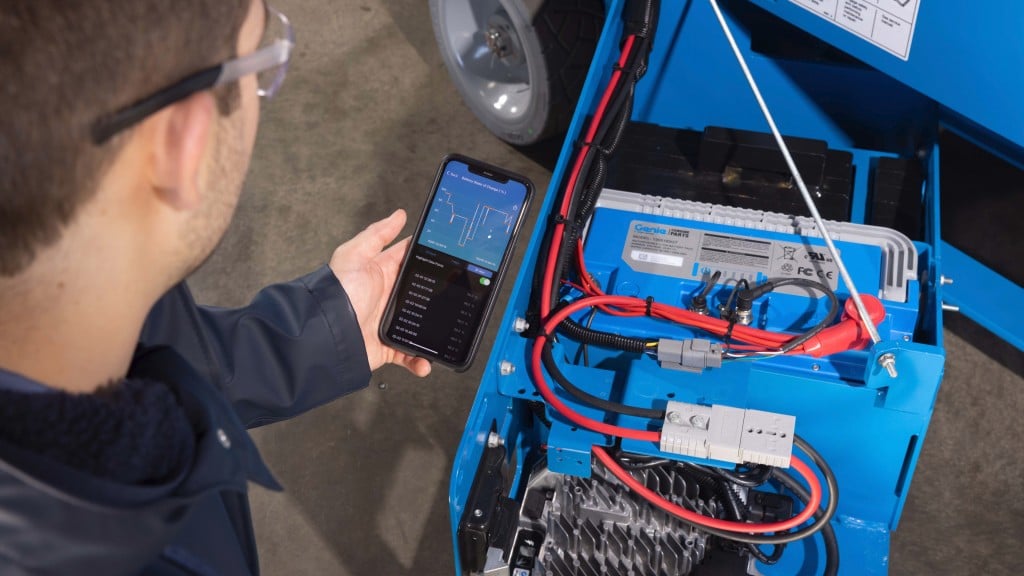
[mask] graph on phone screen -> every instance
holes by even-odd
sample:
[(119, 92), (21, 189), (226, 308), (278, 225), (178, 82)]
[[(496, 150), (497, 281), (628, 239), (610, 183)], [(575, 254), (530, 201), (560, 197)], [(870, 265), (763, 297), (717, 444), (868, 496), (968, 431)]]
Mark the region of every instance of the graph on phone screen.
[(420, 243), (470, 263), (496, 271), (514, 230), (526, 195), (526, 188), (522, 183), (510, 180), (502, 183), (471, 172), (466, 164), (453, 160), (446, 167), (420, 237)]

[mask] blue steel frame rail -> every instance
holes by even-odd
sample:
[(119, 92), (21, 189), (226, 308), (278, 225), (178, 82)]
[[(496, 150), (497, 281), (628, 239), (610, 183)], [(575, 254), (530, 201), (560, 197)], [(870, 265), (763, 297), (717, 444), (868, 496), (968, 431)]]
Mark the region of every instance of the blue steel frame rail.
[(978, 262), (954, 246), (946, 242), (942, 242), (941, 247), (943, 275), (952, 282), (942, 287), (942, 302), (958, 307), (959, 311), (1019, 349), (1024, 350), (1024, 333), (1019, 317), (1007, 311), (1007, 302), (1021, 302), (1024, 297), (1024, 289)]
[[(784, 134), (826, 140), (832, 148), (854, 151), (856, 167), (854, 220), (864, 219), (871, 158), (895, 155), (910, 157), (925, 149), (927, 177), (923, 195), (926, 237), (919, 245), (922, 259), (920, 318), (913, 341), (884, 342), (865, 354), (865, 375), (857, 382), (821, 375), (796, 374), (771, 362), (747, 368), (708, 372), (696, 377), (671, 376), (693, 400), (764, 409), (797, 414), (797, 429), (825, 455), (837, 472), (842, 493), (836, 526), (843, 554), (844, 574), (886, 574), (890, 533), (897, 526), (928, 425), (943, 369), (941, 301), (940, 266), (938, 148), (934, 141), (944, 108), (875, 69), (776, 59), (751, 52), (748, 23), (765, 15), (747, 1), (724, 3), (733, 28)], [(575, 429), (555, 415), (550, 434), (525, 426), (526, 403), (538, 397), (527, 374), (528, 343), (512, 331), (514, 319), (525, 315), (534, 265), (538, 258), (543, 229), (539, 226), (531, 236), (523, 268), (518, 276), (455, 458), (449, 496), (453, 539), (457, 547), (457, 529), (491, 426), (495, 425), (515, 458), (517, 469), (512, 494), (525, 474), (523, 464), (541, 441), (549, 445), (548, 461), (565, 473), (589, 475), (590, 444), (607, 442), (600, 434)], [(680, 128), (701, 129), (709, 124), (764, 132), (763, 120), (705, 0), (663, 2), (661, 22), (647, 77), (638, 86), (633, 120)], [(540, 214), (550, 214), (587, 115), (595, 108), (597, 89), (605, 84), (618, 50), (621, 20), (609, 15)], [(820, 573), (821, 549), (817, 540), (787, 550), (784, 563), (762, 570), (767, 574)], [(901, 377), (892, 381), (874, 360), (887, 351), (896, 353)], [(579, 380), (607, 381), (610, 374), (584, 370)], [(752, 0), (756, 4), (784, 11), (785, 1)], [(608, 14), (620, 14), (623, 0), (610, 0)], [(502, 376), (498, 365), (509, 361), (517, 370)], [(838, 28), (820, 33), (821, 37), (846, 33)], [(595, 410), (574, 406), (587, 415), (601, 417)], [(879, 104), (868, 111), (862, 103), (877, 100)], [(640, 451), (652, 449), (644, 446), (629, 446)]]

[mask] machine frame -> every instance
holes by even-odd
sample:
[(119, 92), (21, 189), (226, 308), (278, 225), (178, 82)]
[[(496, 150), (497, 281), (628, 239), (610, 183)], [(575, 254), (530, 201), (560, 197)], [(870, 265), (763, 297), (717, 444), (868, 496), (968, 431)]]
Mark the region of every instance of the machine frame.
[[(1010, 105), (1022, 90), (1022, 79), (1009, 71), (1024, 58), (1024, 44), (1005, 49), (998, 38), (1011, 38), (1010, 23), (1024, 20), (1024, 6), (1004, 1), (958, 11), (946, 0), (911, 0), (920, 4), (908, 60), (902, 59), (825, 20), (791, 0), (736, 0), (722, 3), (734, 32), (783, 134), (827, 141), (830, 147), (852, 153), (855, 172), (850, 222), (864, 223), (870, 218), (870, 169), (881, 157), (916, 158), (924, 170), (921, 204), (923, 237), (914, 243), (919, 255), (919, 320), (912, 339), (882, 342), (857, 355), (864, 376), (851, 381), (828, 369), (810, 372), (768, 362), (710, 370), (698, 375), (670, 375), (650, 393), (692, 402), (747, 407), (796, 415), (798, 433), (809, 439), (833, 466), (841, 488), (840, 508), (833, 522), (843, 555), (844, 573), (887, 574), (890, 535), (897, 527), (931, 417), (943, 372), (942, 304), (953, 304), (1009, 342), (1024, 348), (1024, 335), (995, 304), (1004, 297), (1024, 296), (1023, 290), (942, 240), (940, 225), (940, 130), (952, 130), (1017, 165), (1024, 156), (1024, 109)], [(539, 444), (546, 443), (551, 469), (585, 477), (590, 473), (589, 445), (609, 442), (599, 434), (576, 428), (557, 418), (546, 439), (528, 425), (531, 402), (538, 399), (528, 371), (529, 343), (515, 329), (526, 315), (534, 264), (538, 259), (543, 231), (540, 225), (531, 239), (455, 458), (449, 497), (457, 571), (460, 575), (458, 529), (483, 452), (498, 439), (506, 446), (514, 474), (510, 494), (518, 492)], [(632, 120), (697, 131), (711, 125), (765, 132), (765, 123), (706, 0), (665, 1), (647, 75), (637, 88)], [(604, 29), (549, 188), (539, 210), (545, 223), (564, 181), (581, 132), (618, 55), (624, 0), (609, 0)], [(752, 51), (752, 37), (783, 22), (796, 26), (860, 61), (842, 62), (769, 56)], [(820, 573), (821, 542), (809, 541), (786, 552), (785, 562), (763, 569), (766, 574)], [(895, 354), (898, 378), (890, 378), (878, 361), (883, 354)], [(579, 368), (581, 380), (612, 378), (601, 370)], [(630, 451), (655, 454), (658, 446), (631, 441)], [(1004, 91), (973, 91), (970, 86), (1005, 86)], [(580, 406), (580, 412), (600, 417), (597, 411)], [(952, 62), (936, 74), (936, 62)], [(985, 58), (986, 67), (968, 64)]]

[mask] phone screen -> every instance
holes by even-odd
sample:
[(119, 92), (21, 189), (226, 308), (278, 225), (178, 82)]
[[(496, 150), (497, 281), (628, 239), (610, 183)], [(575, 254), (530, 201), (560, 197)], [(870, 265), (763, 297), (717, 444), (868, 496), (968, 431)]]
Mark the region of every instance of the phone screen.
[(420, 353), (457, 366), (467, 363), (495, 290), (529, 196), (527, 183), (486, 168), (453, 159), (444, 164), (393, 296), (391, 319), (385, 330), (387, 338)]

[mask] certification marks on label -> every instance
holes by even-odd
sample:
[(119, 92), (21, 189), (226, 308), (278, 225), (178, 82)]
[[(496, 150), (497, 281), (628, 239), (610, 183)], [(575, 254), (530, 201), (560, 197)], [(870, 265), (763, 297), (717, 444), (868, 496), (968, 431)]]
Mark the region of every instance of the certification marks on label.
[(789, 0), (857, 35), (904, 60), (908, 60), (921, 0)]

